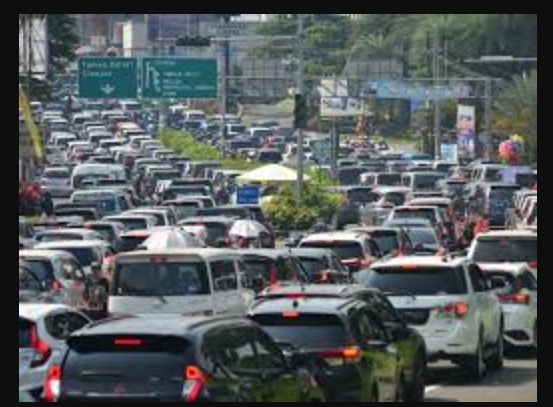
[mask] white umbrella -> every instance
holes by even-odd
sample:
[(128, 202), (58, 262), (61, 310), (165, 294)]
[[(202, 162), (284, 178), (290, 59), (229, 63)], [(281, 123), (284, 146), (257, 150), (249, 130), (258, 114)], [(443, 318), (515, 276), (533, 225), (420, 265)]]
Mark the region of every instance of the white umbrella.
[(180, 229), (173, 228), (159, 229), (151, 235), (140, 247), (150, 251), (161, 250), (179, 249), (198, 248), (202, 247), (201, 243), (192, 235)]
[(244, 238), (249, 239), (259, 238), (262, 233), (270, 234), (265, 226), (258, 222), (253, 220), (240, 220), (235, 222), (229, 233), (230, 237), (240, 237)]
[[(298, 178), (298, 174), (295, 170), (279, 165), (268, 165), (246, 173), (237, 178), (239, 181), (246, 182), (257, 182), (261, 183), (276, 182), (295, 182)], [(309, 181), (310, 177), (304, 174), (304, 180)]]

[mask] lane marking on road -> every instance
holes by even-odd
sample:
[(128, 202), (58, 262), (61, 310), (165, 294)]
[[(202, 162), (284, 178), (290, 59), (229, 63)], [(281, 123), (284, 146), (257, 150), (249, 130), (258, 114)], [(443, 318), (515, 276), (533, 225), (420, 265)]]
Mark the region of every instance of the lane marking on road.
[(425, 393), (427, 395), (435, 392), (443, 388), (443, 386), (437, 385), (433, 386), (430, 386), (426, 388)]

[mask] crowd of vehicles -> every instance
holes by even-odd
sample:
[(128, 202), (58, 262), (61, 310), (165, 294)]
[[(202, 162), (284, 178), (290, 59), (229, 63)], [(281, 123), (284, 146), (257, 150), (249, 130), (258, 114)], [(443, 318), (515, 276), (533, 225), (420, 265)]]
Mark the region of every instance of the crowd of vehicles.
[[(507, 348), (538, 346), (537, 311), (537, 189), (501, 179), (505, 166), (478, 162), (466, 167), (437, 162), (426, 156), (409, 157), (372, 144), (342, 149), (340, 185), (332, 190), (345, 198), (344, 208), (321, 230), (301, 231), (298, 238), (283, 241), (259, 205), (232, 205), (219, 191), (233, 192), (239, 172), (227, 170), (218, 162), (193, 162), (169, 149), (153, 136), (146, 111), (94, 108), (68, 117), (43, 109), (41, 121), (52, 129), (48, 145), (50, 166), (41, 173), (41, 186), (54, 199), (52, 216), (39, 222), (19, 217), (19, 390), (21, 398), (58, 402), (423, 402), (429, 366), (444, 359), (460, 366), (469, 381), (481, 382), (486, 373), (502, 369)], [(270, 162), (293, 161), (293, 132), (268, 119), (248, 129), (237, 116), (222, 133), (222, 118), (174, 106), (168, 123), (222, 149), (225, 153)]]

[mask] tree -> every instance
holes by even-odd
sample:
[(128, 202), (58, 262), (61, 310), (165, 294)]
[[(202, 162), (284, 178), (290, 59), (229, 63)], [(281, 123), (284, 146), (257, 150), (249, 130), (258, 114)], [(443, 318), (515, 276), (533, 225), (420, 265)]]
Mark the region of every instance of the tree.
[(533, 71), (529, 76), (518, 76), (512, 82), (500, 95), (495, 106), (497, 119), (495, 125), (496, 130), (502, 131), (510, 135), (519, 134), (525, 138), (528, 146), (528, 151), (531, 161), (537, 161), (538, 131), (538, 90), (537, 86), (538, 82), (538, 75), (537, 71)]
[(69, 64), (76, 59), (75, 49), (78, 47), (79, 39), (76, 30), (76, 23), (72, 14), (48, 14), (48, 33), (50, 53), (50, 59), (51, 75), (56, 75), (65, 72)]

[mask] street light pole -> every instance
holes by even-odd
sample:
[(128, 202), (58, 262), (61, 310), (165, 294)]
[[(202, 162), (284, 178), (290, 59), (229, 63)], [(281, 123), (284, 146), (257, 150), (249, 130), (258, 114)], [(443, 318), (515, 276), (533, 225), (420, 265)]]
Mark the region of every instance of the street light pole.
[[(298, 61), (297, 84), (297, 90), (298, 94), (305, 96), (305, 66), (304, 43), (304, 34), (305, 14), (298, 14)], [(301, 202), (303, 198), (304, 184), (304, 140), (304, 131), (301, 127), (297, 129), (298, 139), (298, 154), (297, 173), (298, 177), (297, 184), (297, 196), (298, 202)]]

